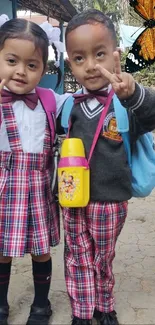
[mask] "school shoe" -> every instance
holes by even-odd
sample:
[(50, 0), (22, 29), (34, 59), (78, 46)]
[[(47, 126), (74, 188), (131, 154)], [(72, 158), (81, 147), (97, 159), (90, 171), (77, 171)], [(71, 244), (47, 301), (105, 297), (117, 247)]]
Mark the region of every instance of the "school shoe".
[(30, 314), (27, 322), (26, 325), (48, 325), (49, 323), (49, 318), (51, 317), (52, 313), (51, 305), (49, 300), (48, 299), (48, 304), (45, 308), (44, 306), (43, 308), (32, 305), (31, 306)]
[(93, 317), (97, 320), (97, 325), (119, 325), (117, 318), (117, 313), (114, 311), (107, 313), (101, 312), (95, 309)]
[(7, 305), (5, 306), (0, 306), (0, 325), (8, 325), (7, 319), (9, 315), (9, 306)]
[(74, 315), (71, 325), (92, 325), (92, 320), (85, 319), (81, 319), (75, 316)]

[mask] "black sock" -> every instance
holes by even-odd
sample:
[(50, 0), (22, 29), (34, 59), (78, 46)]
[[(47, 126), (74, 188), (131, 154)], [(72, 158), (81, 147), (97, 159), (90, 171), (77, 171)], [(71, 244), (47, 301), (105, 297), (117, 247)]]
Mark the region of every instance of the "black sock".
[(8, 262), (10, 263), (0, 263), (0, 306), (7, 306), (8, 304), (7, 298), (9, 283), (10, 279), (11, 265), (12, 262)]
[(33, 260), (32, 259), (33, 271), (33, 275), (34, 285), (35, 295), (33, 303), (33, 305), (40, 307), (44, 307), (47, 306), (48, 302), (48, 295), (50, 287), (51, 279), (52, 268), (52, 264), (51, 257), (48, 261), (44, 262), (37, 262)]

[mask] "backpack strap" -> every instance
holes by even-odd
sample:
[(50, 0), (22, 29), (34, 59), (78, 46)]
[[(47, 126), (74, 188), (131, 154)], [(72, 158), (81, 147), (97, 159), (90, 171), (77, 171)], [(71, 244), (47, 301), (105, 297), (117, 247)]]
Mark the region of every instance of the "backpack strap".
[[(114, 108), (117, 121), (118, 131), (121, 133), (130, 131), (129, 130), (129, 124), (127, 112), (120, 102), (117, 96), (114, 94), (113, 98), (114, 104)], [(61, 125), (64, 129), (68, 129), (70, 115), (74, 104), (74, 100), (73, 96), (69, 96), (71, 97), (68, 97), (63, 106), (61, 120)], [(77, 91), (76, 94), (78, 94), (82, 93), (82, 89), (81, 89)]]
[[(115, 115), (116, 115), (117, 124), (118, 132), (120, 132), (122, 136), (124, 145), (128, 159), (129, 166), (131, 166), (131, 150), (130, 146), (129, 127), (129, 121), (127, 112), (126, 108), (124, 108), (116, 95), (117, 94), (114, 94), (113, 99)], [(61, 118), (61, 125), (64, 129), (67, 134), (68, 131), (70, 114), (74, 104), (74, 100), (73, 96), (70, 96), (65, 102), (63, 106)], [(82, 89), (81, 89), (76, 92), (77, 93), (82, 93)]]
[(117, 122), (117, 126), (118, 132), (122, 133), (129, 132), (129, 121), (127, 112), (126, 108), (123, 107), (121, 103), (116, 94), (114, 94), (113, 99), (114, 109)]
[(129, 121), (127, 111), (125, 107), (124, 108), (115, 93), (113, 97), (114, 108), (117, 124), (117, 128), (119, 133), (120, 132), (122, 136), (125, 149), (127, 155), (128, 161), (129, 166), (131, 167), (131, 148), (130, 144), (129, 127)]
[[(71, 97), (68, 97), (64, 104), (62, 109), (61, 120), (61, 125), (64, 129), (66, 134), (68, 132), (69, 122), (71, 111), (73, 107), (74, 103), (74, 99), (73, 96), (69, 96)], [(74, 93), (78, 94), (82, 93), (82, 89), (79, 90)]]
[(36, 91), (43, 106), (46, 112), (50, 128), (51, 132), (52, 143), (54, 143), (56, 128), (56, 102), (55, 97), (52, 91), (48, 89), (39, 87), (36, 87)]

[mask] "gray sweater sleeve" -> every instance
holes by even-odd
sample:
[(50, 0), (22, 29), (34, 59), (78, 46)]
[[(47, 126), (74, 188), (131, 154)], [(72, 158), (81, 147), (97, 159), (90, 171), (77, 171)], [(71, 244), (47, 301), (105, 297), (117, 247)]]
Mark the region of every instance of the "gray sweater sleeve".
[(128, 99), (124, 100), (121, 101), (122, 105), (127, 108), (131, 120), (134, 119), (134, 125), (135, 129), (137, 124), (137, 135), (151, 131), (155, 129), (155, 89), (147, 87), (144, 87), (136, 83), (135, 90), (134, 94), (130, 97)]

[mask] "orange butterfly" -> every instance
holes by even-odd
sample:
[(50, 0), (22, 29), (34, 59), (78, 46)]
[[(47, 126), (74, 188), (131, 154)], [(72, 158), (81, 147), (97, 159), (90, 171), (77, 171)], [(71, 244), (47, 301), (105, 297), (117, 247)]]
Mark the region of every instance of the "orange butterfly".
[(126, 60), (125, 68), (126, 72), (135, 72), (144, 68), (145, 68), (155, 62), (155, 0), (129, 0), (130, 4), (134, 9), (135, 12), (145, 20), (144, 24), (145, 30), (138, 36), (136, 40), (133, 44), (131, 49), (128, 54)]

